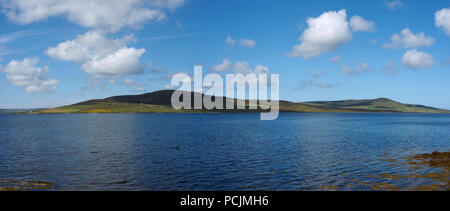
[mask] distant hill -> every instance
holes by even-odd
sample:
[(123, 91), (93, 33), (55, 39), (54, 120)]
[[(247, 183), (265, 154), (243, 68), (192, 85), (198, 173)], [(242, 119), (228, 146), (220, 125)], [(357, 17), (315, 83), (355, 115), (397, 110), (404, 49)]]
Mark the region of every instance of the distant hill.
[(41, 110), (45, 110), (47, 109), (43, 109), (39, 108), (40, 109), (0, 109), (0, 114), (11, 114), (18, 113), (31, 112), (35, 112)]
[(347, 109), (365, 110), (385, 112), (402, 112), (425, 113), (436, 113), (447, 112), (449, 111), (442, 110), (435, 108), (421, 105), (417, 105), (405, 104), (398, 102), (385, 98), (377, 98), (379, 99), (365, 100), (355, 100), (333, 101), (328, 101), (308, 102), (304, 104), (306, 104), (315, 106), (336, 108)]
[[(30, 113), (193, 113), (216, 112), (261, 112), (261, 110), (220, 110), (216, 111), (200, 110), (174, 110), (171, 106), (171, 97), (175, 90), (163, 90), (139, 95), (117, 96), (103, 99), (91, 100), (72, 105), (49, 109), (35, 111)], [(280, 101), (280, 112), (361, 112), (370, 113), (374, 112), (385, 113), (450, 113), (449, 111), (421, 105), (416, 105), (404, 104), (385, 98), (377, 98), (379, 99), (357, 100), (329, 101), (321, 101), (297, 103), (286, 101)], [(225, 101), (244, 101), (235, 99), (227, 98), (222, 97), (225, 105)], [(249, 100), (245, 100), (245, 105), (256, 104), (256, 101)], [(192, 99), (194, 95), (192, 92)]]

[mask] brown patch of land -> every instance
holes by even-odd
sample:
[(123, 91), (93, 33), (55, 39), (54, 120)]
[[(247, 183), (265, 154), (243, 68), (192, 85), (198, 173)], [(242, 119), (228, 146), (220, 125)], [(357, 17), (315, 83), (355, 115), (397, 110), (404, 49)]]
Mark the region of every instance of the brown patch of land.
[(10, 179), (6, 179), (8, 180), (0, 180), (0, 191), (22, 191), (43, 190), (47, 190), (53, 188), (53, 183), (40, 181), (25, 181)]
[[(390, 181), (405, 179), (427, 179), (431, 181), (431, 183), (427, 185), (420, 185), (416, 187), (409, 187), (405, 190), (416, 191), (450, 191), (450, 152), (440, 152), (436, 151), (430, 154), (419, 154), (411, 156), (405, 158), (405, 161), (400, 161), (393, 159), (384, 159), (384, 161), (399, 164), (412, 169), (411, 174), (407, 175), (394, 175), (383, 173), (367, 176), (369, 177), (381, 179), (386, 180), (386, 183), (374, 183), (360, 184), (368, 186), (374, 190), (386, 190), (390, 191), (403, 190), (394, 186), (387, 181)], [(427, 167), (433, 170), (427, 173), (413, 173), (418, 169), (426, 169)]]
[(450, 152), (438, 152), (436, 151), (430, 154), (422, 154), (416, 155), (410, 158), (409, 160), (411, 165), (426, 166), (427, 166), (435, 168), (441, 168), (449, 170), (450, 168)]

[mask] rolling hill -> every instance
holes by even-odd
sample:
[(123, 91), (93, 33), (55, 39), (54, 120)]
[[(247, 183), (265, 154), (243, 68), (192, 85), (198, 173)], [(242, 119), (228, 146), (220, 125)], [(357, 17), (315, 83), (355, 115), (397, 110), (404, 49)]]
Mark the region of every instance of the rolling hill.
[(315, 106), (325, 107), (346, 109), (359, 110), (364, 110), (386, 112), (400, 112), (423, 113), (449, 112), (447, 111), (431, 107), (421, 105), (417, 105), (405, 104), (398, 102), (385, 98), (377, 98), (379, 99), (367, 100), (356, 100), (334, 101), (330, 101), (308, 102), (304, 104)]
[(29, 112), (33, 112), (41, 110), (46, 110), (41, 108), (37, 108), (35, 109), (0, 109), (0, 114), (11, 114), (20, 113)]
[[(103, 99), (91, 100), (67, 106), (30, 112), (43, 114), (48, 113), (194, 113), (217, 112), (260, 112), (263, 110), (223, 110), (209, 111), (205, 109), (201, 110), (176, 110), (171, 107), (171, 98), (174, 90), (164, 90), (140, 95), (135, 95), (117, 96)], [(286, 101), (280, 101), (280, 112), (357, 112), (370, 113), (374, 112), (385, 113), (450, 113), (450, 111), (419, 105), (404, 104), (385, 98), (377, 98), (379, 99), (357, 100), (329, 101), (321, 101), (298, 103)], [(223, 98), (224, 103), (231, 100), (235, 102), (240, 100), (228, 98)], [(250, 100), (245, 100), (246, 105), (257, 103), (258, 102)]]

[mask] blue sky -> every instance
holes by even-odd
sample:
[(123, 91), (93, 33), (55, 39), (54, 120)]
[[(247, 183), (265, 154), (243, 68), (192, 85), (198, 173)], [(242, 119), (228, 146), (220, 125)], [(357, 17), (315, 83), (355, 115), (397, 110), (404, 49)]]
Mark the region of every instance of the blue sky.
[(49, 1), (1, 0), (0, 29), (0, 108), (17, 108), (50, 107), (70, 104), (90, 99), (119, 95), (144, 93), (167, 88), (171, 75), (178, 73), (193, 73), (193, 65), (202, 64), (205, 72), (233, 73), (240, 67), (253, 71), (260, 66), (280, 75), (280, 98), (297, 102), (320, 100), (362, 99), (385, 97), (407, 103), (421, 104), (450, 109), (450, 82), (450, 4), (446, 1), (395, 1), (379, 0), (369, 1), (331, 0), (327, 1), (269, 0), (156, 0), (94, 1), (90, 4), (82, 1)]

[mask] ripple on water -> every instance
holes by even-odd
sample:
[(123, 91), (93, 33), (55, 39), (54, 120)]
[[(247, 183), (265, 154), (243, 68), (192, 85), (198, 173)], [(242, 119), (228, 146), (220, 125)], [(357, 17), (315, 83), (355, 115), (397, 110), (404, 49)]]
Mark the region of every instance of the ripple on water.
[[(435, 150), (445, 151), (450, 149), (450, 115), (396, 114), (280, 114), (278, 121), (259, 121), (259, 114), (221, 114), (213, 115), (191, 114), (182, 115), (172, 114), (93, 114), (86, 115), (0, 115), (0, 178), (22, 178), (0, 186), (4, 189), (85, 190), (285, 190), (378, 190), (437, 189), (438, 184), (448, 184), (448, 178), (438, 175), (446, 170), (435, 166), (434, 162), (415, 161), (411, 163), (406, 157), (421, 153), (429, 153)], [(50, 181), (56, 185), (38, 182), (22, 186), (23, 181)]]

